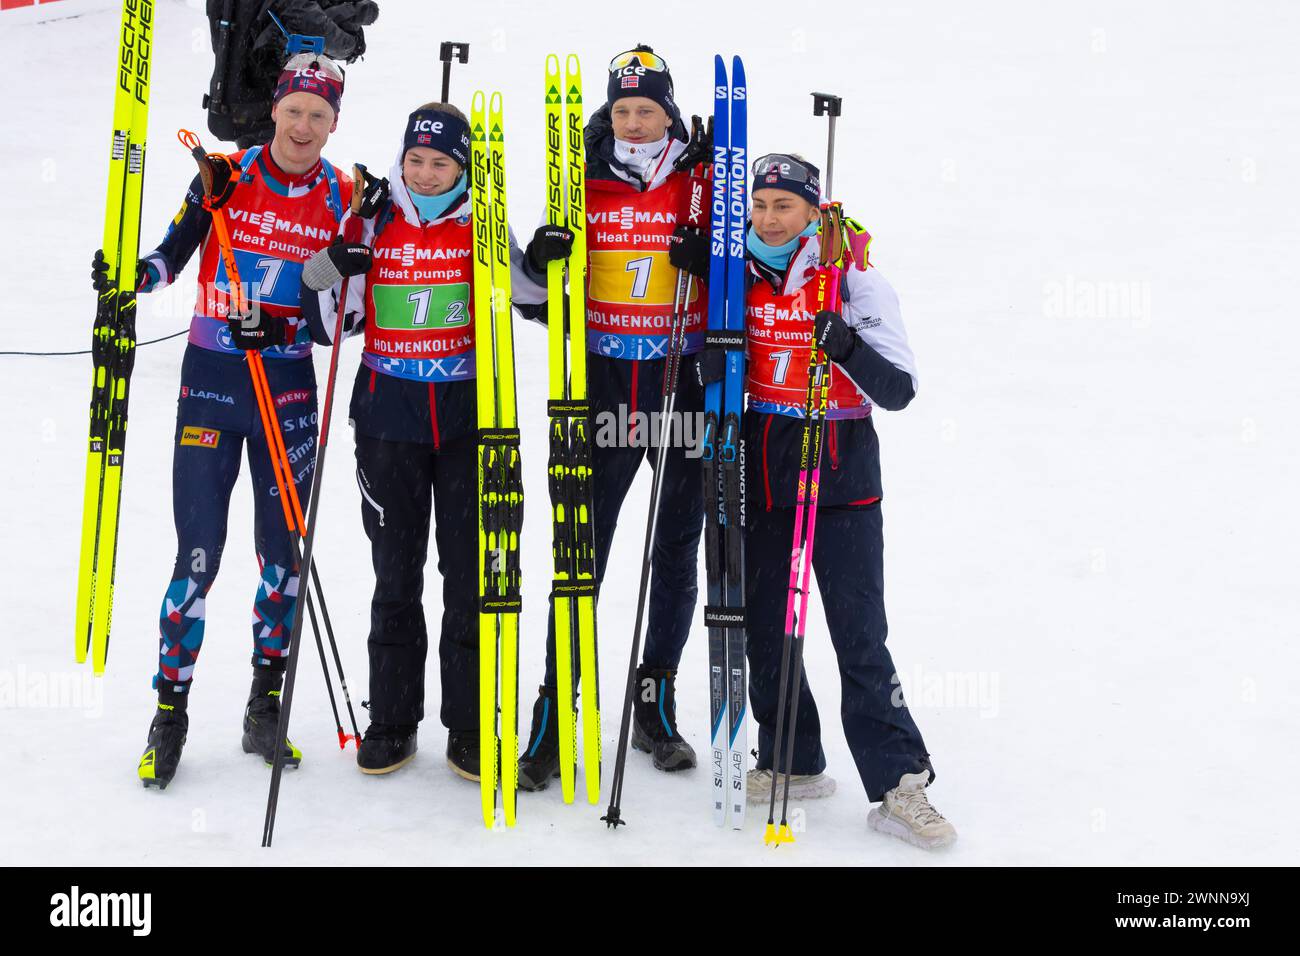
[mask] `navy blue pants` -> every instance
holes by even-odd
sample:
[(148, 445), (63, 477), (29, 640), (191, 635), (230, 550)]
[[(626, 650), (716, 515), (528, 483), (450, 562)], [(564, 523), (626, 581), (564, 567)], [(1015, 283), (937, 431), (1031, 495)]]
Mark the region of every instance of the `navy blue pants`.
[[(226, 538), (229, 503), (245, 450), (252, 477), (254, 501), (254, 539), (261, 573), (253, 606), (253, 665), (281, 665), (286, 657), (299, 589), (293, 540), (284, 515), (246, 359), (188, 345), (182, 364), (173, 465), (173, 504), (178, 554), (160, 613), (160, 659), (155, 685), (169, 684), (178, 692), (187, 692), (204, 634), (206, 596), (218, 573)], [(311, 359), (265, 359), (264, 366), (301, 503), (305, 512), (315, 462), (317, 435), (316, 383)]]
[[(676, 670), (690, 632), (698, 595), (698, 549), (704, 521), (702, 460), (688, 455), (681, 443), (682, 431), (676, 428), (674, 447), (667, 449), (656, 536), (652, 544), (651, 571), (643, 661), (653, 668)], [(600, 441), (602, 415), (618, 416), (621, 402), (627, 419), (634, 410), (658, 413), (661, 407), (663, 361), (635, 363), (588, 355), (593, 414), (593, 514), (598, 585), (603, 581), (610, 550), (623, 502), (643, 461), (648, 458), (655, 468), (658, 449)], [(676, 408), (678, 414), (695, 414), (703, 408), (703, 393), (692, 372), (691, 359), (683, 359)], [(553, 610), (548, 621), (545, 685), (556, 687)], [(633, 621), (606, 617), (597, 629), (606, 636), (615, 625), (630, 638)], [(644, 539), (646, 514), (639, 507), (632, 519), (639, 550)], [(634, 588), (639, 585), (640, 562), (635, 567), (623, 569), (622, 581)], [(576, 675), (577, 654), (573, 658)]]
[[(880, 502), (867, 506), (823, 507), (817, 511), (812, 568), (822, 600), (841, 679), (841, 716), (846, 738), (869, 799), (876, 803), (906, 773), (933, 772), (922, 736), (906, 705), (886, 643), (887, 625), (883, 597), (883, 544)], [(746, 591), (751, 709), (759, 726), (758, 769), (772, 769), (794, 520), (794, 509), (753, 509), (749, 516), (746, 538)], [(801, 681), (792, 771), (797, 774), (818, 773), (826, 769), (819, 715), (805, 672)], [(816, 659), (826, 653), (825, 635), (807, 629), (804, 657)]]
[(369, 638), (369, 710), (371, 722), (414, 726), (423, 719), (428, 638), (423, 604), (424, 574), (432, 518), (442, 585), (442, 618), (439, 651), (442, 690), (441, 721), (451, 730), (475, 730), (478, 725), (478, 545), (476, 447), (472, 434), (442, 445), (384, 440), (357, 434), (356, 455), (363, 524), (371, 545), (375, 579)]

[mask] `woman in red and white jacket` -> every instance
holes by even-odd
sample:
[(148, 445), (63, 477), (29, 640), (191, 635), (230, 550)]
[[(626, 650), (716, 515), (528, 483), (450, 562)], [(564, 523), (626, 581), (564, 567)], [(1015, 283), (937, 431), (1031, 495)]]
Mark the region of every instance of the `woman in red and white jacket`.
[[(461, 111), (445, 103), (427, 103), (409, 115), (398, 155), (387, 180), (364, 179), (360, 242), (336, 244), (314, 257), (303, 271), (303, 304), (315, 341), (328, 345), (342, 277), (350, 275), (345, 325), (349, 335), (364, 332), (365, 343), (348, 413), (356, 436), (357, 479), (364, 527), (371, 544), (375, 579), (368, 644), (370, 725), (358, 752), (358, 767), (367, 774), (388, 774), (409, 762), (417, 751), (417, 728), (424, 716), (424, 680), (428, 640), (423, 602), (425, 566), (432, 529), (440, 574), (442, 615), (438, 650), (441, 678), (441, 721), (447, 729), (447, 762), (460, 777), (479, 779), (478, 688), (478, 516), (474, 296), (491, 292), (473, 289), (473, 206), (467, 183), (470, 147), (469, 123)], [(546, 289), (528, 279), (511, 235), (512, 304), (525, 307), (545, 302)], [(348, 235), (351, 212), (340, 227)]]
[[(843, 727), (870, 802), (883, 802), (868, 815), (869, 826), (928, 848), (952, 843), (956, 831), (929, 803), (924, 790), (935, 775), (922, 737), (905, 703), (886, 643), (879, 445), (871, 417), (875, 407), (901, 411), (914, 397), (918, 378), (894, 290), (865, 257), (843, 274), (840, 312), (809, 313), (800, 292), (818, 270), (820, 185), (817, 167), (795, 154), (771, 154), (755, 162), (748, 250), (750, 260), (746, 312), (748, 406), (744, 426), (749, 502), (746, 532), (746, 591), (751, 703), (759, 728), (758, 769), (749, 772), (749, 799), (767, 801), (771, 786), (781, 658), (809, 360), (814, 333), (832, 361), (812, 563), (841, 673)], [(818, 712), (807, 679), (801, 679), (791, 773), (790, 796), (802, 799), (831, 794), (835, 783), (826, 774)]]

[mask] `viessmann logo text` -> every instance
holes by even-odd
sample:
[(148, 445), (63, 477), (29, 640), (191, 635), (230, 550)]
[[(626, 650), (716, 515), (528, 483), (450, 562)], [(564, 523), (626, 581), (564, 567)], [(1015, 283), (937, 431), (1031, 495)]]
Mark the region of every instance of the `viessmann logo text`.
[(674, 224), (678, 221), (676, 214), (670, 212), (637, 210), (630, 206), (625, 206), (620, 209), (611, 211), (590, 212), (587, 214), (589, 223), (593, 225), (606, 225), (617, 226), (626, 231), (632, 230), (634, 225), (652, 223)]

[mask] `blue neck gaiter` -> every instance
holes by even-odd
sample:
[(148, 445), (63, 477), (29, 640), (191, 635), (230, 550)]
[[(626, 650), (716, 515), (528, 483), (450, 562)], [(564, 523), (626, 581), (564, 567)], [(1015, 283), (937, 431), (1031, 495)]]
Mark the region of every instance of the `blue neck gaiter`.
[(784, 244), (773, 246), (765, 243), (751, 226), (747, 238), (747, 248), (754, 257), (777, 272), (783, 272), (788, 268), (790, 260), (798, 246), (801, 238), (814, 236), (820, 227), (818, 221), (813, 221), (802, 232)]
[(451, 189), (444, 193), (432, 196), (422, 196), (415, 193), (408, 188), (407, 192), (420, 217), (422, 222), (430, 222), (440, 217), (467, 191), (467, 174), (463, 172)]

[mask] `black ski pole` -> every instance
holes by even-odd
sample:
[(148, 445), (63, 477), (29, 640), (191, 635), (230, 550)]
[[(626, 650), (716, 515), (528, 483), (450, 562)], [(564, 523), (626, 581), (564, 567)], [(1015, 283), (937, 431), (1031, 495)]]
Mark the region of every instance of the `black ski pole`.
[(813, 92), (814, 104), (813, 108), (814, 116), (828, 115), (828, 140), (827, 165), (825, 177), (826, 185), (824, 198), (829, 201), (832, 196), (832, 185), (835, 138), (835, 119), (841, 115), (842, 105), (842, 97), (833, 94)]
[(442, 62), (442, 76), (441, 101), (446, 104), (449, 99), (450, 76), (453, 59), (462, 64), (468, 63), (469, 43), (443, 41), (440, 46), (440, 58)]
[[(650, 567), (667, 456), (671, 448), (678, 380), (685, 337), (686, 313), (690, 300), (692, 277), (688, 271), (679, 269), (675, 293), (673, 319), (670, 328), (668, 352), (665, 363), (660, 419), (660, 436), (650, 499), (637, 608), (620, 727), (620, 734), (615, 769), (611, 784), (611, 801), (603, 819), (610, 829), (622, 824), (621, 802), (633, 700), (636, 689), (636, 674), (649, 585)], [(699, 232), (703, 231), (703, 219), (706, 210), (704, 180), (696, 174), (691, 181), (692, 192), (688, 206), (687, 226)], [(698, 134), (698, 118), (695, 124)]]
[[(312, 555), (317, 531), (322, 478), (328, 444), (332, 409), (346, 310), (349, 279), (344, 277), (341, 287), (324, 402), (321, 416), (319, 444), (313, 473), (302, 555), (299, 568), (313, 568)], [(268, 801), (264, 823), (262, 847), (271, 846), (278, 803), (278, 797), (284, 762), (284, 746), (289, 724), (303, 615), (295, 613), (288, 646), (289, 657), (284, 681)], [(361, 223), (357, 215), (364, 192), (354, 188), (352, 206), (353, 217), (348, 224), (355, 230)], [(361, 170), (354, 170), (356, 181), (365, 182)], [(349, 235), (348, 240), (356, 241), (357, 236)], [(336, 645), (334, 660), (338, 661)]]
[(677, 392), (677, 380), (684, 337), (685, 311), (689, 287), (689, 272), (679, 270), (662, 391), (660, 422), (661, 433), (650, 498), (638, 599), (620, 727), (620, 733), (615, 768), (611, 783), (611, 801), (602, 819), (610, 829), (623, 823), (620, 810), (633, 701), (636, 688), (636, 675), (649, 586), (650, 564), (657, 525), (660, 496), (666, 467), (666, 457), (672, 441), (672, 424)]

